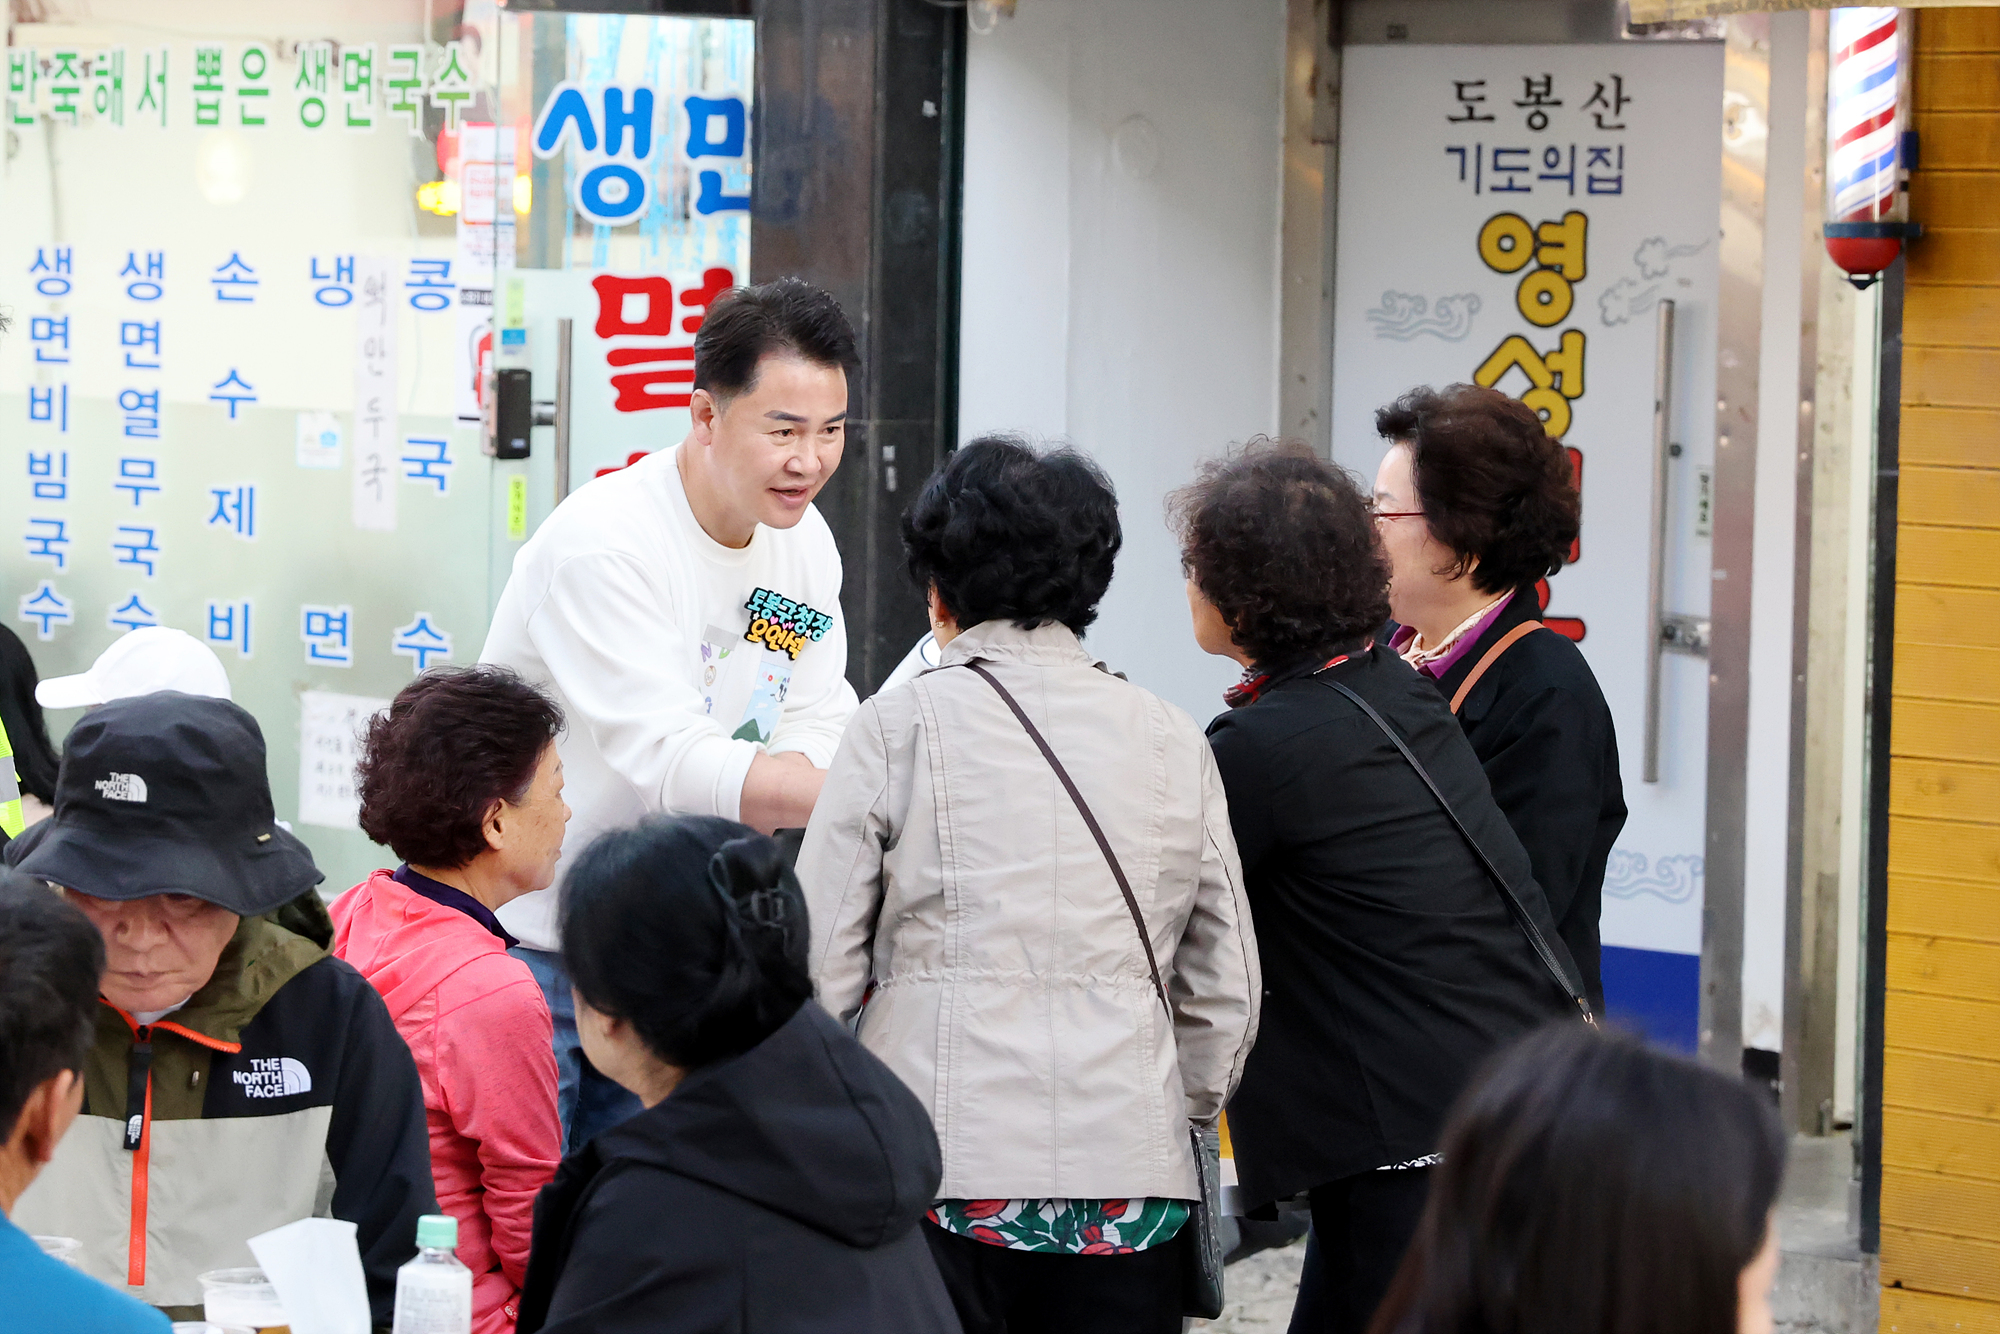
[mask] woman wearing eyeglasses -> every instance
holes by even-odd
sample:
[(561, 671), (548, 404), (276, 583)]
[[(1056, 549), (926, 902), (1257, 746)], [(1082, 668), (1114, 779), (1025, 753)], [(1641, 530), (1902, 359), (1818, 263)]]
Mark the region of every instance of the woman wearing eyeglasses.
[(1607, 856), (1626, 819), (1613, 719), (1591, 668), (1573, 642), (1542, 625), (1536, 583), (1560, 569), (1578, 535), (1580, 503), (1566, 451), (1546, 434), (1534, 409), (1497, 391), (1461, 383), (1439, 390), (1420, 386), (1376, 412), (1377, 429), (1391, 444), (1377, 472), (1373, 502), (1379, 536), (1391, 568), (1392, 647), (1446, 696), (1483, 767), (1495, 799), (1522, 843), (1594, 1007), (1603, 1008), (1598, 925)]

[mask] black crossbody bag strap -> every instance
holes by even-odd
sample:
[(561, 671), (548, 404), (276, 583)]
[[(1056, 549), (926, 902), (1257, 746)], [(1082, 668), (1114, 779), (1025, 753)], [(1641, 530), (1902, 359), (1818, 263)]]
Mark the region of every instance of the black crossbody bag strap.
[(1597, 1020), (1588, 1000), (1568, 976), (1541, 931), (1529, 916), (1513, 888), (1496, 864), (1470, 831), (1434, 780), (1403, 739), (1369, 703), (1346, 685), (1321, 678), (1321, 682), (1353, 702), (1387, 736), (1429, 789), (1449, 820), (1481, 863), (1490, 878), (1498, 888), (1514, 920), (1547, 972), (1578, 1009), (1585, 1022), (1595, 1027)]
[(1008, 706), (1041, 753), (1068, 794), (1098, 845), (1124, 898), (1143, 948), (1155, 990), (1172, 1025), (1173, 1013), (1164, 988), (1143, 916), (1122, 867), (1101, 827), (1068, 773), (1042, 734), (1009, 691), (978, 661), (964, 664), (985, 680)]
[[(1194, 1163), (1199, 1198), (1193, 1202), (1184, 1232), (1186, 1243), (1181, 1250), (1182, 1314), (1208, 1319), (1218, 1318), (1224, 1310), (1225, 1252), (1218, 1223), (1222, 1215), (1219, 1159), (1203, 1131), (1192, 1124), (1188, 1127), (1190, 1152)], [(987, 682), (1000, 697), (1035, 744), (1076, 807), (1095, 840), (1123, 896), (1146, 959), (1153, 987), (1166, 1015), (1170, 1034), (1175, 1030), (1174, 1014), (1163, 984), (1144, 918), (1122, 866), (1092, 811), (1054, 751), (1011, 693), (978, 661), (963, 663)]]

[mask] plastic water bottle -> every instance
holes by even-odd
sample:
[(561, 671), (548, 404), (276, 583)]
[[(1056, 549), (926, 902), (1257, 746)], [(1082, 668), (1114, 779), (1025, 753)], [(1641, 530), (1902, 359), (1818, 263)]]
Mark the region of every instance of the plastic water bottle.
[(472, 1315), (472, 1272), (456, 1258), (457, 1224), (453, 1217), (442, 1215), (421, 1216), (417, 1225), (418, 1255), (399, 1269), (394, 1314), (393, 1334), (470, 1334)]

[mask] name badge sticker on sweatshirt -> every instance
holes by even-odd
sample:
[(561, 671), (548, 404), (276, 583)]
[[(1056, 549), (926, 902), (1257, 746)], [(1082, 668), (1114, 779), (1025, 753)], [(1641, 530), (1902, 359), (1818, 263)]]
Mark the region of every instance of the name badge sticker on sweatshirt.
[(808, 644), (821, 640), (834, 623), (830, 615), (760, 586), (744, 604), (752, 619), (743, 638), (784, 654), (794, 663)]
[(779, 723), (794, 664), (784, 653), (768, 649), (757, 655), (759, 659), (754, 687), (741, 724), (732, 739), (745, 740), (761, 745), (769, 744)]

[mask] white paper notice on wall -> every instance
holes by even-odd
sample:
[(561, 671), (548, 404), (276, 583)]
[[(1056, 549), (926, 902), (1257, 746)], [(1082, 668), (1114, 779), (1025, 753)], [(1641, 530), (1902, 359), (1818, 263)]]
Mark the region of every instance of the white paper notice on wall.
[(354, 772), (363, 750), (363, 733), (370, 717), (389, 706), (389, 700), (323, 691), (305, 691), (301, 697), (299, 822), (331, 828), (358, 829), (358, 802)]
[(343, 436), (341, 420), (330, 411), (299, 412), (297, 417), (296, 466), (311, 469), (339, 469), (343, 460), (342, 442)]
[(396, 528), (397, 432), (396, 392), (397, 384), (396, 340), (397, 314), (391, 260), (370, 255), (356, 259), (356, 386), (353, 440), (353, 523), (358, 529), (387, 532)]

